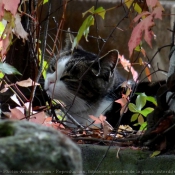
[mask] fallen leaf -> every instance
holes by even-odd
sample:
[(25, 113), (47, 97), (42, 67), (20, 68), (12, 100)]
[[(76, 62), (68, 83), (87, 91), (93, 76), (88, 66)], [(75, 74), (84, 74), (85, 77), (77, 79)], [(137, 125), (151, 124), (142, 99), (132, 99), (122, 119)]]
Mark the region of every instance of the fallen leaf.
[(29, 78), (26, 80), (25, 80), (18, 82), (17, 80), (16, 84), (23, 87), (36, 86), (41, 84), (35, 82)]
[(45, 115), (44, 111), (37, 113), (33, 115), (31, 115), (29, 121), (35, 123), (39, 124), (43, 124), (45, 120), (46, 115)]
[(11, 115), (10, 119), (19, 119), (17, 120), (25, 119), (25, 116), (23, 112), (21, 112), (21, 109), (17, 108), (12, 108), (14, 109), (10, 109), (11, 113)]
[(105, 139), (108, 135), (109, 134), (110, 134), (113, 129), (113, 128), (105, 119), (103, 122), (103, 136)]

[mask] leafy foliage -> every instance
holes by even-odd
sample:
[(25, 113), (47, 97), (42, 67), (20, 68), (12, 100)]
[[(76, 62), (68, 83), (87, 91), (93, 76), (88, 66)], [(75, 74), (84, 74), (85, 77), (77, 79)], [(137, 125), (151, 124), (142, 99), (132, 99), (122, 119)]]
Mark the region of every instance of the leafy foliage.
[(94, 7), (94, 6), (82, 14), (83, 18), (87, 13), (91, 13), (92, 14), (88, 16), (84, 21), (79, 30), (77, 35), (74, 40), (72, 47), (72, 50), (77, 46), (79, 42), (83, 35), (84, 35), (84, 36), (86, 40), (87, 41), (88, 41), (88, 37), (87, 39), (89, 32), (89, 30), (90, 26), (94, 25), (94, 15), (98, 15), (102, 17), (102, 19), (104, 19), (106, 11), (103, 7), (100, 7), (95, 10)]
[(5, 74), (17, 74), (21, 75), (22, 74), (18, 71), (17, 70), (17, 69), (10, 65), (6, 63), (0, 63), (0, 71)]
[(140, 130), (146, 129), (146, 122), (144, 120), (143, 116), (145, 117), (154, 110), (154, 108), (148, 107), (144, 108), (144, 105), (145, 107), (147, 101), (151, 102), (155, 105), (157, 105), (157, 103), (154, 97), (148, 96), (144, 93), (139, 93), (137, 96), (136, 100), (136, 104), (132, 103), (129, 103), (128, 107), (130, 111), (134, 113), (131, 118), (131, 122), (133, 122), (137, 120), (138, 120), (138, 124), (136, 125), (141, 125)]
[(153, 2), (147, 1), (148, 4), (146, 5), (150, 6), (152, 11), (151, 12), (145, 11), (141, 13), (137, 16), (134, 18), (133, 22), (136, 23), (140, 20), (140, 22), (135, 26), (133, 30), (129, 41), (128, 44), (130, 56), (130, 58), (132, 54), (134, 49), (141, 43), (143, 35), (145, 40), (151, 48), (152, 46), (151, 41), (154, 35), (152, 30), (151, 29), (155, 24), (154, 20), (157, 19), (162, 19), (162, 11), (164, 10), (162, 6), (156, 1), (151, 1)]

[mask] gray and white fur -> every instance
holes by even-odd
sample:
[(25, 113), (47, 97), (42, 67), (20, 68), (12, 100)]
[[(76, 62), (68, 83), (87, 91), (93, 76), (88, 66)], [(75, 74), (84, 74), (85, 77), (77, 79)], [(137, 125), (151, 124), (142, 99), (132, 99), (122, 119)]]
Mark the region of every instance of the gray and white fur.
[[(67, 37), (65, 47), (56, 58), (53, 58), (50, 62), (45, 82), (45, 89), (50, 97), (61, 101), (65, 104), (69, 114), (75, 118), (80, 124), (84, 126), (88, 126), (92, 124), (92, 121), (89, 117), (89, 115), (93, 115), (99, 117), (111, 104), (114, 100), (113, 91), (118, 88), (118, 87), (123, 80), (117, 71), (116, 66), (118, 58), (118, 50), (111, 50), (105, 55), (98, 59), (96, 54), (91, 53), (84, 50), (79, 46), (72, 52), (71, 47), (72, 46), (69, 37)], [(76, 127), (74, 124), (68, 121), (67, 125), (71, 127)]]

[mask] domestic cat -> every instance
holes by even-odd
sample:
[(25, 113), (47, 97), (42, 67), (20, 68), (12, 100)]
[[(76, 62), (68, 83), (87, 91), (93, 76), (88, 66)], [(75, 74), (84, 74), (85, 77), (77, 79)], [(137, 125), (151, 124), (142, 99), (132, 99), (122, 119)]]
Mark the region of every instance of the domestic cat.
[[(68, 35), (66, 39), (66, 44), (65, 48), (61, 51), (59, 55), (51, 60), (49, 66), (45, 82), (45, 89), (50, 97), (60, 100), (66, 105), (67, 112), (75, 118), (81, 125), (86, 126), (92, 125), (92, 121), (89, 117), (89, 115), (93, 115), (97, 117), (101, 114), (105, 114), (110, 108), (115, 99), (121, 98), (121, 95), (113, 92), (120, 88), (121, 84), (124, 80), (121, 75), (117, 72), (116, 66), (118, 58), (118, 50), (111, 50), (105, 55), (99, 58), (95, 54), (88, 52), (84, 50), (79, 46), (72, 51), (71, 48), (72, 47), (71, 40)], [(68, 123), (67, 122), (68, 126), (75, 127), (73, 123)], [(119, 109), (121, 105), (117, 104)]]
[[(100, 58), (96, 55), (92, 53), (86, 51), (81, 47), (79, 46), (72, 51), (71, 49), (72, 47), (71, 37), (68, 35), (66, 39), (66, 45), (64, 49), (60, 53), (60, 54), (53, 58), (50, 62), (45, 81), (45, 89), (48, 95), (52, 98), (57, 99), (63, 102), (66, 106), (67, 113), (69, 113), (79, 123), (83, 126), (94, 126), (100, 127), (100, 124), (93, 124), (93, 120), (88, 116), (91, 115), (98, 117), (102, 114), (107, 117), (107, 121), (114, 127), (115, 127), (120, 117), (120, 113), (121, 105), (114, 100), (120, 99), (125, 90), (121, 85), (125, 80), (119, 73), (116, 66), (118, 59), (118, 50), (112, 50)], [(137, 92), (144, 92), (148, 95), (152, 96), (155, 95), (160, 85), (159, 83), (152, 83), (144, 82), (138, 84), (137, 88)], [(132, 113), (129, 111), (122, 117), (122, 124), (129, 124)], [(67, 123), (65, 122), (66, 125), (70, 127), (77, 127), (70, 119), (66, 118)], [(135, 97), (131, 100), (135, 103)]]

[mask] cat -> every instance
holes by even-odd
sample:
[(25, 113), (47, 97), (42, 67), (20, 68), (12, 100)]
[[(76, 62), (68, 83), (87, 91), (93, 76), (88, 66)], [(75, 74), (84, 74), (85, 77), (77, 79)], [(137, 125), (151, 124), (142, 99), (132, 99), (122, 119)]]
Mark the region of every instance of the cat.
[[(92, 53), (85, 51), (80, 45), (72, 51), (72, 36), (67, 35), (66, 40), (66, 44), (64, 48), (59, 55), (53, 58), (50, 62), (45, 81), (44, 87), (48, 95), (52, 98), (57, 99), (63, 102), (66, 106), (66, 110), (77, 122), (83, 126), (92, 126), (101, 127), (101, 124), (94, 124), (92, 119), (88, 116), (91, 115), (98, 117), (102, 114), (107, 117), (107, 121), (114, 127), (115, 127), (120, 117), (120, 113), (121, 105), (114, 100), (120, 99), (124, 90), (120, 85), (126, 80), (121, 76), (116, 67), (118, 60), (118, 50), (112, 50), (100, 58), (96, 55)], [(137, 88), (139, 92), (146, 92), (147, 95), (155, 95), (158, 88), (159, 88), (159, 84), (149, 86), (149, 83), (141, 83)], [(122, 119), (122, 124), (129, 124), (132, 113), (129, 110)], [(65, 124), (70, 127), (78, 127), (67, 117)], [(133, 81), (130, 81), (132, 86)]]
[[(67, 112), (77, 120), (81, 125), (86, 126), (92, 125), (93, 120), (89, 118), (89, 114), (98, 117), (102, 114), (105, 114), (107, 109), (110, 108), (115, 99), (122, 97), (114, 92), (115, 90), (119, 88), (124, 79), (119, 73), (116, 68), (116, 66), (118, 59), (118, 51), (113, 49), (99, 59), (95, 54), (85, 51), (80, 45), (72, 51), (71, 49), (72, 45), (71, 39), (69, 34), (66, 39), (66, 44), (65, 48), (61, 51), (59, 55), (51, 60), (49, 66), (46, 77), (44, 86), (46, 91), (49, 96), (55, 99), (61, 100), (66, 106)], [(68, 121), (67, 125), (71, 127), (77, 127), (69, 121)], [(119, 103), (117, 107), (120, 107)]]

